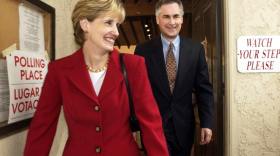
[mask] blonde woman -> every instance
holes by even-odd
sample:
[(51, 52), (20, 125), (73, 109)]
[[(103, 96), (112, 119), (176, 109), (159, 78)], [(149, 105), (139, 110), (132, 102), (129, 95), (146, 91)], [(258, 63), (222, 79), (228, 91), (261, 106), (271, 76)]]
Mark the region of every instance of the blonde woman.
[[(32, 121), (29, 131), (24, 156), (43, 156), (48, 155), (51, 147), (56, 130), (59, 115), (62, 104), (64, 108), (64, 112), (69, 131), (69, 136), (63, 154), (65, 156), (92, 156), (96, 155), (109, 156), (141, 156), (140, 152), (131, 132), (129, 120), (130, 114), (128, 97), (120, 63), (120, 53), (113, 48), (114, 43), (119, 34), (118, 29), (119, 24), (124, 20), (125, 12), (122, 3), (117, 0), (80, 0), (76, 5), (72, 15), (72, 18), (76, 41), (81, 47), (79, 50), (70, 56), (49, 63), (49, 67), (37, 109)], [(146, 146), (148, 156), (168, 156), (168, 151), (162, 127), (162, 122), (158, 108), (153, 96), (147, 75), (144, 58), (126, 54), (124, 60), (130, 84), (135, 111), (136, 115), (139, 119), (143, 140)]]

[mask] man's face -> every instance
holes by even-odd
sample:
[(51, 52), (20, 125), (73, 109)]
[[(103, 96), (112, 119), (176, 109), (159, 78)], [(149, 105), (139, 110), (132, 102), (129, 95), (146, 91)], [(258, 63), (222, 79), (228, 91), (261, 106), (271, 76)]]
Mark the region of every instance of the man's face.
[(183, 17), (181, 14), (179, 6), (177, 3), (169, 3), (171, 4), (166, 4), (161, 6), (161, 11), (158, 17), (157, 15), (156, 18), (157, 24), (158, 24), (161, 31), (163, 37), (170, 42), (171, 42), (176, 38), (180, 31), (182, 23), (183, 23)]

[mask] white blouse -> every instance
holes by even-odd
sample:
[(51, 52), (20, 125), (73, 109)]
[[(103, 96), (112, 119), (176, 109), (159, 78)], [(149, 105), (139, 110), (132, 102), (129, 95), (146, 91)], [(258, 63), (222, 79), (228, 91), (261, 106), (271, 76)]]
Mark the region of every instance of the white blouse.
[(102, 71), (97, 73), (91, 72), (89, 72), (93, 87), (97, 96), (98, 96), (99, 93), (103, 82), (106, 74), (107, 68), (106, 69)]

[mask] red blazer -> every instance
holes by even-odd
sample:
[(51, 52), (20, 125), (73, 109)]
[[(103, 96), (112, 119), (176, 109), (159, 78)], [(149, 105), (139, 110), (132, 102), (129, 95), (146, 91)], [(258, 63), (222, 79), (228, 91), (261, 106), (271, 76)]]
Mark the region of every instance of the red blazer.
[[(63, 155), (68, 156), (141, 156), (140, 152), (131, 132), (129, 122), (130, 113), (128, 97), (124, 80), (124, 75), (122, 74), (119, 56), (119, 52), (115, 49), (111, 52), (111, 56), (103, 83), (98, 98), (96, 95), (84, 60), (82, 48), (72, 55), (49, 63), (48, 73), (45, 79), (38, 106), (29, 130), (24, 155), (27, 156), (48, 156), (54, 137), (62, 104), (69, 131), (69, 137), (66, 144)], [(125, 54), (124, 58), (132, 94), (136, 115), (139, 118), (142, 135), (148, 156), (169, 156), (163, 131), (161, 118), (158, 107), (154, 99), (147, 75), (144, 58), (135, 55)]]

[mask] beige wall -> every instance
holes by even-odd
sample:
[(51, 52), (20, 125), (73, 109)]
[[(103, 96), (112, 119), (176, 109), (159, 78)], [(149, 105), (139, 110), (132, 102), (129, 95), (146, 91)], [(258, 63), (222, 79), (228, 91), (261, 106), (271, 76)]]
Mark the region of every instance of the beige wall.
[(227, 134), (226, 138), (227, 148), (227, 155), (234, 156), (280, 156), (280, 73), (262, 73), (242, 74), (237, 71), (237, 39), (241, 36), (266, 35), (280, 35), (280, 0), (225, 0), (225, 19), (226, 56), (226, 100), (227, 104), (226, 119), (227, 125), (226, 123)]
[(25, 129), (18, 130), (15, 132), (1, 136), (0, 139), (0, 155), (7, 156), (22, 156), (23, 151), (25, 146), (25, 142), (27, 133), (27, 128), (23, 128)]

